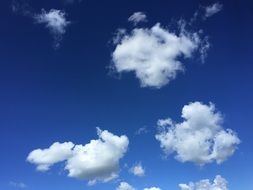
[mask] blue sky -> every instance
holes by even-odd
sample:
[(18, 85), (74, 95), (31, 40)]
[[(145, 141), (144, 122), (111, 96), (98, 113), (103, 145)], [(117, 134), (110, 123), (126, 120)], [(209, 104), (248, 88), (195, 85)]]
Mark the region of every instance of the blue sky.
[[(253, 99), (252, 76), (252, 35), (253, 3), (249, 1), (192, 1), (145, 0), (99, 1), (79, 0), (67, 1), (5, 1), (1, 2), (0, 69), (0, 122), (1, 130), (0, 137), (1, 159), (0, 189), (72, 190), (87, 189), (95, 190), (99, 189), (138, 190), (155, 187), (165, 190), (199, 190), (197, 182), (201, 184), (207, 183), (210, 187), (203, 190), (214, 190), (213, 180), (227, 181), (228, 190), (249, 190), (253, 188), (252, 160), (253, 132), (251, 125)], [(55, 142), (73, 142), (69, 149), (62, 143), (62, 149), (56, 148), (52, 151), (49, 147)], [(214, 145), (221, 133), (226, 135), (221, 137), (220, 148), (216, 150)], [(171, 135), (173, 140), (169, 142), (162, 138), (156, 138), (160, 135)], [(42, 171), (35, 168), (46, 163), (48, 167)], [(133, 172), (135, 166), (142, 166), (143, 171)], [(189, 182), (195, 183), (195, 187), (190, 187)], [(97, 135), (97, 126), (102, 130)], [(209, 149), (206, 154), (202, 152), (205, 148)], [(223, 154), (222, 163), (217, 163)], [(225, 129), (232, 129), (232, 134)], [(91, 144), (91, 139), (98, 144)], [(210, 179), (209, 183), (201, 180)], [(35, 154), (33, 150), (41, 150)], [(226, 190), (224, 186), (218, 190)], [(82, 145), (80, 151), (77, 145)]]

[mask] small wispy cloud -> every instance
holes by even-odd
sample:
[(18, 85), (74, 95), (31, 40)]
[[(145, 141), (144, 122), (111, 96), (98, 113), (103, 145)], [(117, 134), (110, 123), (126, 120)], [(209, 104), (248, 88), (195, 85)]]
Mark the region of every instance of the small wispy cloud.
[(36, 22), (33, 23), (38, 24), (44, 24), (45, 26), (49, 31), (53, 37), (54, 41), (53, 45), (56, 50), (59, 47), (62, 40), (63, 36), (66, 32), (66, 28), (71, 24), (71, 21), (67, 20), (67, 15), (65, 11), (56, 9), (51, 9), (47, 11), (43, 8), (40, 13), (36, 13), (29, 5), (26, 1), (23, 1), (13, 0), (11, 4), (11, 8), (12, 12), (18, 15), (20, 15), (31, 18)]
[(121, 182), (117, 188), (115, 189), (118, 190), (135, 190), (135, 188), (131, 186), (131, 185), (126, 182)]
[(134, 23), (132, 24), (136, 25), (141, 22), (147, 22), (147, 17), (145, 13), (141, 12), (136, 12), (132, 14), (128, 19), (128, 21)]
[(129, 172), (136, 176), (141, 177), (145, 175), (145, 170), (142, 165), (143, 164), (139, 163), (135, 165), (130, 168)]
[(13, 0), (11, 4), (11, 9), (13, 13), (18, 14), (25, 16), (27, 16), (32, 17), (32, 13), (31, 8), (27, 2), (25, 1), (19, 2), (21, 1), (15, 0)]
[(40, 14), (37, 14), (33, 16), (33, 17), (36, 23), (41, 24), (45, 24), (46, 28), (48, 28), (51, 34), (53, 35), (54, 39), (54, 45), (57, 49), (58, 48), (62, 39), (62, 37), (65, 33), (66, 32), (66, 28), (71, 22), (66, 19), (66, 14), (64, 11), (53, 9), (49, 10), (48, 12), (43, 9), (42, 10)]
[(149, 131), (146, 126), (139, 128), (135, 133), (135, 135), (140, 135), (148, 133)]
[(219, 12), (222, 10), (223, 6), (221, 3), (217, 2), (218, 3), (215, 3), (206, 7), (205, 8), (205, 16), (206, 18), (210, 17)]
[(76, 2), (79, 3), (83, 1), (81, 0), (62, 0), (64, 4), (68, 4), (66, 5), (71, 4), (72, 4)]
[(16, 188), (23, 189), (27, 188), (27, 185), (26, 184), (22, 182), (17, 182), (11, 181), (10, 180), (9, 185)]

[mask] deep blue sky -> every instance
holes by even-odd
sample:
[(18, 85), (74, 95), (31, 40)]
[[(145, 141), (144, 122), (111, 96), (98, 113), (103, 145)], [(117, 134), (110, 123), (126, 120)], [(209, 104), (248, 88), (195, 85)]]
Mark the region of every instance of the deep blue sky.
[[(67, 18), (73, 22), (67, 29), (59, 49), (52, 48), (52, 37), (44, 26), (34, 24), (32, 19), (12, 12), (10, 1), (2, 1), (0, 8), (1, 33), (0, 38), (0, 145), (1, 153), (0, 160), (1, 166), (0, 189), (16, 189), (9, 185), (9, 181), (24, 182), (29, 189), (44, 190), (114, 189), (118, 184), (114, 182), (87, 187), (85, 182), (69, 178), (65, 174), (58, 174), (61, 166), (57, 166), (47, 173), (36, 172), (34, 166), (26, 162), (27, 155), (33, 149), (47, 147), (56, 141), (71, 141), (84, 144), (97, 137), (95, 127), (99, 126), (116, 134), (126, 134), (130, 141), (129, 150), (121, 163), (122, 167), (120, 177), (140, 189), (145, 186), (160, 186), (163, 190), (178, 189), (179, 183), (199, 180), (205, 178), (212, 178), (219, 173), (229, 181), (230, 190), (252, 190), (253, 186), (252, 160), (253, 132), (251, 120), (253, 116), (253, 76), (252, 72), (253, 68), (252, 46), (253, 42), (253, 2), (236, 0), (220, 1), (224, 6), (222, 11), (205, 22), (199, 23), (201, 27), (210, 38), (211, 47), (208, 52), (208, 56), (204, 64), (195, 59), (187, 60), (186, 72), (181, 74), (168, 85), (160, 89), (141, 88), (136, 78), (131, 73), (123, 74), (120, 79), (114, 77), (109, 74), (108, 66), (111, 62), (111, 55), (113, 48), (109, 41), (118, 27), (130, 27), (127, 19), (133, 12), (142, 11), (146, 13), (149, 20), (146, 26), (151, 26), (158, 22), (168, 26), (172, 19), (184, 18), (188, 19), (200, 5), (207, 5), (215, 1), (157, 0), (120, 0), (100, 1), (83, 0), (82, 2), (66, 5), (60, 1), (27, 1), (34, 11), (39, 12), (42, 8), (48, 9), (63, 9), (68, 13)], [(180, 163), (171, 156), (166, 160), (162, 159), (162, 152), (159, 147), (159, 143), (154, 139), (156, 121), (161, 118), (170, 117), (180, 122), (181, 108), (190, 101), (214, 102), (216, 106), (225, 116), (224, 127), (235, 130), (242, 142), (234, 155), (221, 165), (213, 164), (200, 168), (190, 163)], [(124, 163), (131, 165), (138, 161), (142, 162), (146, 169), (146, 176), (140, 179), (130, 175), (123, 167)], [(135, 136), (135, 131), (144, 126), (148, 127), (149, 133), (139, 136)]]

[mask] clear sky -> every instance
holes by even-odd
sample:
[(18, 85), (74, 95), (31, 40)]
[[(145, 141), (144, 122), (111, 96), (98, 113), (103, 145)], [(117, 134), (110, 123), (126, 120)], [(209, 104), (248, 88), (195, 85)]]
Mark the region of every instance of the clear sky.
[(253, 131), (251, 121), (253, 114), (253, 74), (252, 39), (253, 29), (253, 2), (249, 0), (206, 1), (196, 0), (111, 0), (107, 1), (87, 0), (74, 0), (42, 1), (19, 0), (15, 1), (2, 1), (0, 8), (1, 33), (0, 38), (0, 144), (1, 151), (0, 162), (0, 190), (20, 189), (35, 190), (113, 190), (160, 190), (253, 190), (253, 185), (253, 138)]

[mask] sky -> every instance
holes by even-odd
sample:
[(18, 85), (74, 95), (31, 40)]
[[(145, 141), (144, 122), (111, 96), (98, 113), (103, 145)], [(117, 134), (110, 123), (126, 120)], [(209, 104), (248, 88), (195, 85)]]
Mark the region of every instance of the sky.
[(43, 1), (16, 0), (1, 2), (0, 11), (1, 30), (0, 41), (0, 130), (1, 165), (0, 189), (7, 190), (17, 189), (38, 190), (81, 190), (85, 189), (96, 190), (253, 190), (253, 151), (253, 131), (250, 120), (253, 116), (252, 56), (253, 32), (253, 2), (249, 0), (242, 1), (236, 0), (215, 1), (207, 0), (137, 0), (106, 1), (74, 0)]

